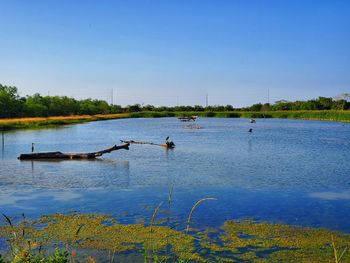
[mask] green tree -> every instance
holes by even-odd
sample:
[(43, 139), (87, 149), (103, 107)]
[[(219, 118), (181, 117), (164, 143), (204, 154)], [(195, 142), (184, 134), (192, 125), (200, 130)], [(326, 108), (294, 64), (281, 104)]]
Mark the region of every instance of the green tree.
[(260, 103), (256, 104), (254, 104), (248, 108), (250, 109), (248, 110), (255, 111), (260, 111), (261, 110), (263, 105)]
[(141, 110), (142, 109), (140, 104), (135, 104), (133, 105), (129, 105), (126, 107), (126, 111), (129, 112), (140, 112)]
[(24, 105), (23, 107), (24, 102), (22, 98), (19, 97), (17, 90), (17, 88), (13, 86), (8, 86), (0, 84), (0, 117), (4, 118), (8, 118), (22, 116), (20, 115), (23, 114)]
[(319, 108), (317, 109), (324, 110), (328, 110), (332, 108), (333, 103), (333, 99), (331, 98), (323, 97), (319, 97), (318, 100), (318, 106)]
[(24, 104), (25, 108), (25, 115), (31, 117), (45, 117), (49, 115), (47, 101), (39, 94), (37, 93), (32, 96), (27, 96), (26, 100)]

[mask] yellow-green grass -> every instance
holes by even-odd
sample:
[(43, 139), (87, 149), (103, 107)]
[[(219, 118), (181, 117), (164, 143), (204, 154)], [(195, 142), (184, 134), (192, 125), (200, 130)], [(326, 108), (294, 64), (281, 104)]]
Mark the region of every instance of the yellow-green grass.
[(47, 127), (62, 125), (73, 124), (94, 121), (115, 119), (128, 118), (150, 118), (173, 117), (191, 116), (195, 115), (201, 117), (235, 118), (276, 118), (291, 119), (314, 120), (334, 121), (341, 122), (350, 122), (350, 110), (326, 110), (322, 111), (282, 111), (248, 112), (242, 111), (220, 112), (213, 112), (209, 111), (199, 112), (173, 112), (167, 111), (163, 112), (147, 111), (131, 113), (106, 114), (92, 115), (62, 116), (49, 117), (45, 118), (44, 117), (24, 118), (4, 119), (0, 119), (0, 130)]
[(87, 115), (65, 116), (43, 117), (20, 118), (4, 119), (0, 119), (0, 130), (22, 129), (27, 128), (32, 128), (49, 127), (63, 125), (80, 123), (94, 121), (114, 119), (128, 118), (130, 115), (122, 113), (123, 114), (117, 114), (95, 115)]

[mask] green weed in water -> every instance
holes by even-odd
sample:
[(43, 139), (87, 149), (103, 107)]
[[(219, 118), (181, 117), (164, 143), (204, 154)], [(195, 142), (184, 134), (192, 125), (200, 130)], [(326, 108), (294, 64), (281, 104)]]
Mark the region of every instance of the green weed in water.
[[(23, 259), (47, 259), (52, 257), (63, 261), (44, 261), (53, 262), (81, 261), (83, 257), (93, 251), (100, 251), (108, 253), (109, 262), (113, 262), (116, 258), (131, 254), (142, 256), (143, 252), (145, 262), (291, 262), (350, 262), (350, 254), (348, 250), (350, 243), (350, 235), (325, 229), (305, 228), (294, 226), (256, 222), (247, 220), (239, 221), (227, 221), (221, 229), (210, 229), (188, 233), (189, 225), (194, 211), (199, 204), (212, 198), (205, 198), (198, 201), (192, 208), (188, 216), (186, 229), (182, 231), (173, 229), (169, 226), (162, 226), (156, 225), (156, 217), (162, 217), (160, 204), (154, 211), (149, 225), (141, 224), (120, 224), (114, 219), (107, 215), (85, 214), (56, 214), (43, 216), (37, 220), (29, 220), (25, 218), (18, 224), (14, 225), (10, 218), (5, 217), (6, 225), (0, 227), (0, 237), (8, 238), (10, 250), (5, 256), (1, 258), (2, 262), (40, 262), (38, 261), (23, 261)], [(45, 252), (53, 248), (66, 248), (65, 250), (60, 249), (52, 253)], [(94, 261), (93, 257), (89, 257), (90, 262)]]

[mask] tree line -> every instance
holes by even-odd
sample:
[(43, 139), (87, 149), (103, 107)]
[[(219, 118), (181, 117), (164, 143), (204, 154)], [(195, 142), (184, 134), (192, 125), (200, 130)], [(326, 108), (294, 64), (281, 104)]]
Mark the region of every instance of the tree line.
[(255, 104), (249, 107), (239, 108), (235, 108), (231, 105), (221, 106), (219, 105), (204, 107), (200, 105), (190, 106), (184, 106), (168, 107), (166, 106), (156, 107), (152, 105), (144, 105), (136, 104), (123, 107), (119, 105), (109, 105), (105, 100), (89, 99), (78, 100), (65, 96), (43, 96), (39, 94), (23, 97), (19, 96), (17, 88), (13, 86), (8, 86), (0, 84), (0, 118), (29, 117), (67, 116), (72, 115), (87, 115), (106, 114), (151, 111), (155, 111), (159, 112), (166, 111), (195, 111), (199, 112), (204, 111), (222, 112), (227, 111), (259, 111), (302, 110), (346, 110), (350, 109), (349, 94), (344, 94), (342, 98), (335, 99), (324, 97), (320, 97), (314, 100), (290, 102), (284, 101), (280, 101), (273, 104), (263, 103)]
[(243, 109), (243, 110), (254, 111), (288, 111), (311, 110), (346, 110), (350, 109), (350, 95), (344, 92), (339, 98), (335, 99), (327, 97), (319, 97), (315, 99), (305, 101), (301, 101), (289, 102), (284, 100), (275, 102), (273, 105), (267, 103), (263, 104), (259, 103)]

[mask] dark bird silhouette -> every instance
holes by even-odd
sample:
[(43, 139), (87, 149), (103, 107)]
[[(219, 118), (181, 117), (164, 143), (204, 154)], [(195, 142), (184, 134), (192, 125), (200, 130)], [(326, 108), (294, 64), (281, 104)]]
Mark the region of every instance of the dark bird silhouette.
[(166, 142), (169, 138), (169, 137), (168, 135), (166, 138)]
[(31, 148), (31, 152), (34, 152), (34, 147), (35, 143), (32, 143)]
[(248, 131), (248, 132), (252, 133), (253, 129), (250, 128)]

